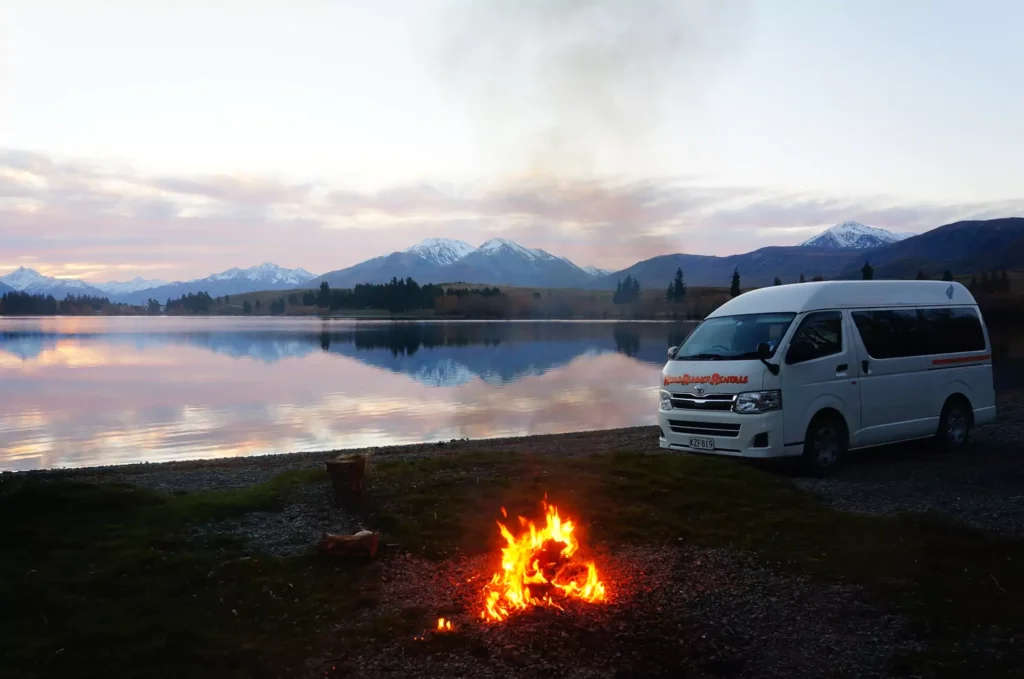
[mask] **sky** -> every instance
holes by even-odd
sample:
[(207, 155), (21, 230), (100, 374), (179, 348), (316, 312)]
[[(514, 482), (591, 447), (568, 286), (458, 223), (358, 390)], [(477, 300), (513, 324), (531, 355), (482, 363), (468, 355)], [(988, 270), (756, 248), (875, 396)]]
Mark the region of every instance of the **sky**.
[(459, 238), (475, 245), (500, 236), (589, 265), (618, 269), (652, 256), (677, 252), (720, 255), (797, 242), (848, 218), (892, 230), (921, 232), (958, 219), (1024, 215), (1024, 40), (1024, 4), (1013, 0), (410, 0), (171, 0), (5, 0), (0, 9), (0, 274), (19, 266), (97, 282), (138, 276), (183, 280), (268, 261), (321, 273), (406, 247), (428, 236)]

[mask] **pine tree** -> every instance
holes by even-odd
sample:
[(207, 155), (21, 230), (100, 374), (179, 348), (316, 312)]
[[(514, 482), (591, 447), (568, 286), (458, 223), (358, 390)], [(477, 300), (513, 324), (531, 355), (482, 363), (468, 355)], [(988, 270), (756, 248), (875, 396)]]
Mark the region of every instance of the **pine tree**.
[(919, 280), (928, 280), (927, 275), (922, 271), (924, 270), (919, 270), (916, 275), (916, 279)]
[(738, 269), (734, 269), (734, 271), (731, 282), (730, 291), (730, 296), (734, 298), (741, 294), (740, 281), (740, 277)]
[(782, 281), (779, 277), (775, 277), (774, 280), (773, 285), (776, 286), (780, 286), (782, 285)]
[(942, 280), (946, 282), (950, 282), (954, 281), (954, 279), (953, 275), (950, 270), (947, 269), (943, 274), (942, 279)]
[(243, 313), (248, 314), (252, 312), (252, 307), (249, 301), (245, 300), (243, 304)]
[(805, 283), (806, 281), (804, 273), (801, 273), (799, 278), (799, 282), (801, 283)]
[(673, 297), (674, 301), (679, 302), (683, 301), (686, 295), (687, 289), (682, 269), (679, 267), (676, 272), (672, 283), (673, 291)]
[(864, 265), (861, 270), (863, 280), (873, 280), (874, 270), (870, 263), (866, 261)]

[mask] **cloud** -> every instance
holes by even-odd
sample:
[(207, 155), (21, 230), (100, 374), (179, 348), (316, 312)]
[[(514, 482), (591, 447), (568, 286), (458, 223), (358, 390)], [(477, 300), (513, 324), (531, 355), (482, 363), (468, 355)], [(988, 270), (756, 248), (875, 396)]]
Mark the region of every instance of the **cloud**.
[(64, 271), (68, 262), (89, 262), (90, 280), (106, 280), (108, 275), (136, 275), (158, 267), (163, 277), (188, 278), (267, 260), (317, 271), (332, 270), (405, 247), (427, 236), (461, 238), (477, 245), (492, 236), (508, 237), (582, 263), (619, 269), (643, 258), (674, 252), (728, 254), (768, 245), (791, 244), (813, 232), (849, 218), (894, 230), (921, 231), (959, 219), (1024, 214), (1024, 199), (989, 203), (923, 203), (892, 196), (837, 196), (794, 193), (761, 187), (717, 187), (695, 178), (672, 180), (567, 180), (534, 176), (487, 184), (410, 183), (369, 191), (266, 177), (224, 176), (152, 176), (111, 164), (56, 159), (38, 153), (0, 148), (0, 238), (6, 263), (32, 257), (43, 268)]

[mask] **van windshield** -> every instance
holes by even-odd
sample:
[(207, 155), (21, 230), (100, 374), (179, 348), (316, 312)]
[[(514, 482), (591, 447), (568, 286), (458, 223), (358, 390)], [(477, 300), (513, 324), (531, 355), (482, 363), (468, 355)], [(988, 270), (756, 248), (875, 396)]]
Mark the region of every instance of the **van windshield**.
[(673, 360), (742, 360), (758, 358), (757, 347), (762, 341), (770, 346), (772, 356), (795, 317), (795, 313), (766, 313), (716, 317), (706, 319), (693, 331), (676, 352)]

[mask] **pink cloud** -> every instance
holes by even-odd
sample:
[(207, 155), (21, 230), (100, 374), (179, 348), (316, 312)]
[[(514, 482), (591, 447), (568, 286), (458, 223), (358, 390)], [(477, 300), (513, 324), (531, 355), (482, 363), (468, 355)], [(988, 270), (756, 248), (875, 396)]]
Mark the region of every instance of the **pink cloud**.
[(811, 231), (851, 218), (877, 226), (918, 232), (958, 219), (1002, 216), (1024, 213), (1024, 201), (1018, 199), (986, 204), (940, 204), (903, 201), (891, 196), (850, 197), (794, 194), (753, 187), (706, 187), (694, 181), (653, 180), (636, 182), (516, 180), (502, 184), (457, 186), (423, 183), (398, 185), (372, 192), (259, 177), (222, 176), (156, 177), (79, 161), (58, 161), (38, 153), (0, 149), (0, 239), (4, 244), (3, 265), (28, 256), (55, 270), (69, 262), (87, 262), (97, 267), (89, 278), (106, 281), (115, 266), (136, 262), (138, 270), (117, 269), (118, 276), (132, 276), (160, 266), (161, 276), (182, 279), (204, 276), (216, 270), (268, 261), (324, 273), (406, 247), (427, 236), (460, 238), (476, 245), (493, 236), (507, 237), (578, 262), (616, 269), (653, 256), (677, 252), (723, 255), (800, 241)]

